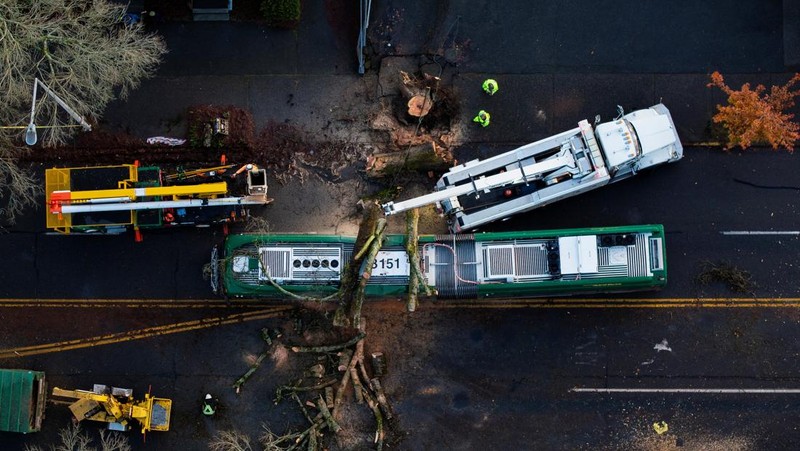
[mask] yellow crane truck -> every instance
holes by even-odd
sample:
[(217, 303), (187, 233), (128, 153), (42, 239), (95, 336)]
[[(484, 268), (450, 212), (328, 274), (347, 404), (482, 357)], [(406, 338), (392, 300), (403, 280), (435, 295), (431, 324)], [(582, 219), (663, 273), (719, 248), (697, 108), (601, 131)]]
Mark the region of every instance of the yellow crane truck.
[(237, 165), (227, 164), (214, 167), (191, 170), (178, 169), (170, 173), (158, 166), (143, 166), (135, 164), (88, 167), (54, 168), (45, 170), (45, 192), (48, 229), (64, 234), (117, 234), (133, 229), (139, 242), (142, 229), (164, 228), (183, 225), (188, 226), (205, 227), (215, 224), (225, 225), (248, 216), (250, 207), (269, 204), (272, 200), (267, 195), (267, 171), (253, 164)]

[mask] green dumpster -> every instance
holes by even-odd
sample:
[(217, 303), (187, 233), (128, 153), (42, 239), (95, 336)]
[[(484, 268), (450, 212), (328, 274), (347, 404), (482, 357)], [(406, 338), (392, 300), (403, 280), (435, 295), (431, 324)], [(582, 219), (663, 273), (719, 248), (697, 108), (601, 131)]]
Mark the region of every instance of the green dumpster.
[(27, 370), (11, 369), (0, 369), (0, 431), (26, 433), (39, 431), (43, 420), (47, 390), (44, 372)]

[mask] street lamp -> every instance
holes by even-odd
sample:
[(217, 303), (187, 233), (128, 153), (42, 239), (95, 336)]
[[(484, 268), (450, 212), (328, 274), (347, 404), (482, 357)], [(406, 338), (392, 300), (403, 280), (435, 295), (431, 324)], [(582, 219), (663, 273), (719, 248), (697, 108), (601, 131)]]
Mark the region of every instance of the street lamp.
[(33, 87), (33, 94), (31, 112), (30, 123), (26, 129), (25, 138), (26, 145), (35, 145), (38, 139), (36, 130), (36, 126), (34, 122), (36, 100), (37, 94), (37, 88), (40, 84), (46, 93), (54, 99), (58, 105), (62, 107), (72, 118), (80, 124), (85, 131), (91, 131), (91, 127), (82, 117), (69, 107), (66, 103), (41, 81), (36, 77)]

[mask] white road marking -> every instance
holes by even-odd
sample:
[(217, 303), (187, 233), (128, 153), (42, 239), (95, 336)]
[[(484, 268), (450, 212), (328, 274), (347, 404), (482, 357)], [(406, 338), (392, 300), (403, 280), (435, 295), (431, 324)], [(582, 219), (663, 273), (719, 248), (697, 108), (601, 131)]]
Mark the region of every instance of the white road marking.
[(710, 389), (690, 388), (580, 388), (576, 387), (569, 390), (570, 392), (579, 393), (684, 393), (707, 394), (800, 394), (800, 389), (789, 389), (785, 388), (779, 389), (736, 389), (714, 388)]
[(738, 236), (745, 235), (800, 235), (800, 231), (721, 231), (720, 233), (723, 235), (733, 235)]

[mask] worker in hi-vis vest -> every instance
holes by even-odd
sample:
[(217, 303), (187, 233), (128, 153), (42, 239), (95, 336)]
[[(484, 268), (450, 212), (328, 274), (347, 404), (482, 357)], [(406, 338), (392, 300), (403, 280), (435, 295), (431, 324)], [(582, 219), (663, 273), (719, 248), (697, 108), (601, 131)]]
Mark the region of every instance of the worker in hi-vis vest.
[(480, 110), (477, 115), (473, 120), (473, 121), (478, 123), (482, 126), (485, 127), (489, 126), (490, 122), (490, 114), (484, 110)]
[(486, 79), (483, 83), (482, 87), (485, 92), (490, 95), (492, 95), (498, 91), (499, 87), (497, 81), (493, 79)]
[(217, 407), (217, 400), (210, 394), (206, 394), (203, 402), (202, 413), (206, 416), (212, 416), (215, 414)]

